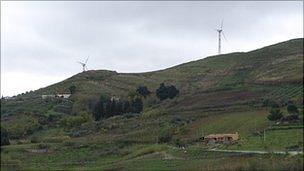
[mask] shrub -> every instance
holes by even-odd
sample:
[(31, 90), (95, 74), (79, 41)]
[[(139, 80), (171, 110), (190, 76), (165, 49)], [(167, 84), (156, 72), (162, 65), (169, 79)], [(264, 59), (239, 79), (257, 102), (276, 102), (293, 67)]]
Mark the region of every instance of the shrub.
[(151, 94), (151, 93), (146, 86), (139, 86), (136, 90), (136, 92), (145, 98), (149, 95)]
[(132, 104), (132, 112), (136, 113), (140, 113), (143, 109), (143, 103), (141, 99), (142, 98), (137, 97), (132, 101), (131, 106)]
[(299, 110), (298, 109), (295, 105), (291, 104), (287, 106), (287, 110), (289, 114), (294, 115), (298, 115), (299, 114)]
[(10, 144), (9, 139), (9, 134), (7, 130), (5, 128), (1, 127), (1, 146), (5, 145), (9, 145)]
[(38, 136), (32, 136), (31, 140), (29, 141), (32, 143), (38, 143), (39, 141), (39, 140)]
[(171, 85), (172, 86), (165, 86), (164, 83), (161, 83), (159, 88), (156, 91), (156, 95), (160, 100), (164, 100), (168, 98), (172, 99), (173, 98), (179, 94), (179, 90), (177, 90), (175, 86)]
[(272, 121), (276, 121), (282, 118), (283, 116), (281, 111), (279, 111), (281, 110), (277, 108), (273, 108), (270, 110), (270, 114), (267, 116), (268, 120)]
[(79, 126), (83, 123), (87, 122), (89, 120), (88, 117), (89, 116), (82, 115), (80, 116), (70, 116), (66, 118), (64, 118), (60, 121), (60, 125), (62, 125), (62, 126), (71, 128), (72, 127)]
[(73, 85), (69, 87), (69, 90), (71, 94), (74, 94), (76, 90), (76, 86), (74, 85)]
[(159, 135), (158, 142), (161, 143), (167, 143), (171, 141), (173, 136), (174, 132), (173, 130), (169, 128), (164, 128), (166, 129), (161, 130)]
[(174, 138), (173, 141), (174, 145), (180, 147), (185, 147), (186, 146), (186, 142), (181, 140), (180, 138)]

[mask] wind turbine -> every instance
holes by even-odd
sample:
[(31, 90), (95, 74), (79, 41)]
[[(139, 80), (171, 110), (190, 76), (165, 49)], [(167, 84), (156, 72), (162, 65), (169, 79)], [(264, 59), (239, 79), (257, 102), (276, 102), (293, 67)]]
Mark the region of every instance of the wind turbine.
[(83, 69), (83, 71), (84, 73), (87, 69), (87, 65), (86, 67), (87, 63), (87, 62), (89, 58), (89, 55), (86, 60), (84, 61), (86, 62), (79, 62), (78, 60), (78, 63), (82, 65)]
[(223, 29), (223, 19), (221, 22), (221, 25), (219, 29), (215, 29), (218, 33), (218, 37), (219, 35), (218, 40), (218, 54), (221, 54), (221, 34), (223, 34), (224, 39), (225, 37), (226, 42), (227, 40), (224, 34)]

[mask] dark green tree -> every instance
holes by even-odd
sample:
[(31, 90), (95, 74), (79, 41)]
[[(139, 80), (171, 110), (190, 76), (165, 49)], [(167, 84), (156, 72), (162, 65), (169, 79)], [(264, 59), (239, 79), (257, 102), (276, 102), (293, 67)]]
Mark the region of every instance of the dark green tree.
[(295, 105), (291, 104), (287, 106), (287, 110), (289, 114), (294, 115), (298, 115), (299, 114), (299, 110), (298, 109)]
[(268, 120), (272, 121), (276, 121), (282, 118), (283, 116), (283, 115), (279, 108), (273, 108), (270, 110), (270, 114), (267, 116)]
[(109, 113), (108, 112), (107, 108), (105, 107), (108, 107), (107, 104), (109, 100), (109, 97), (104, 95), (101, 95), (97, 103), (94, 105), (92, 113), (96, 121), (97, 121), (103, 118), (107, 118)]
[(178, 91), (175, 86), (171, 85), (172, 86), (165, 86), (164, 83), (161, 83), (159, 88), (156, 91), (156, 95), (160, 100), (164, 100), (168, 98), (172, 99), (172, 98), (176, 97), (179, 93), (179, 89)]
[(132, 102), (132, 112), (136, 113), (140, 113), (143, 109), (143, 103), (141, 99), (142, 98), (137, 97), (136, 96)]
[(151, 94), (151, 93), (146, 86), (139, 86), (136, 90), (136, 92), (145, 98), (149, 95)]
[(168, 92), (166, 86), (165, 87), (164, 83), (161, 83), (159, 87), (156, 91), (156, 96), (161, 100), (165, 100), (168, 96)]
[(110, 111), (111, 109), (111, 116), (113, 116), (117, 115), (116, 110), (116, 101), (115, 100), (111, 100), (110, 102), (111, 106), (110, 104), (111, 108)]
[(130, 103), (129, 101), (125, 101), (123, 104), (123, 113), (130, 113), (131, 112), (131, 108)]
[(119, 101), (117, 101), (116, 106), (116, 112), (115, 110), (116, 115), (122, 115), (124, 113), (123, 110), (123, 101), (122, 103), (119, 99)]
[(9, 145), (10, 144), (9, 139), (9, 134), (7, 130), (5, 128), (1, 127), (1, 146), (5, 145)]
[(179, 90), (177, 90), (175, 86), (171, 85), (172, 86), (167, 87), (168, 91), (167, 89), (168, 93), (168, 98), (172, 99), (173, 98), (179, 94)]
[(69, 87), (69, 90), (71, 94), (74, 94), (76, 90), (76, 86), (74, 85), (73, 85)]
[(104, 114), (104, 106), (103, 102), (99, 101), (95, 106), (93, 111), (93, 115), (95, 119), (95, 121), (99, 121), (102, 117)]
[(111, 111), (112, 107), (111, 109), (112, 104), (111, 106), (111, 101), (109, 100), (105, 102), (105, 110), (104, 108), (105, 118), (107, 118), (113, 116), (112, 113), (112, 109)]

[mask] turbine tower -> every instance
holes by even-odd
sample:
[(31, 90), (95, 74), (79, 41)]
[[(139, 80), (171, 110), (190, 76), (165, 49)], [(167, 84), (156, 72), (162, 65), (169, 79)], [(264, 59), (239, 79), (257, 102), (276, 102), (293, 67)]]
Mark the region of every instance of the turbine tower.
[(218, 54), (221, 54), (221, 36), (223, 29), (222, 30), (223, 26), (223, 19), (221, 22), (221, 25), (219, 29), (216, 29), (217, 33), (218, 31), (218, 37), (219, 35), (218, 40)]
[(88, 56), (86, 60), (84, 61), (86, 62), (79, 62), (78, 60), (78, 62), (81, 66), (82, 64), (83, 70), (84, 73), (87, 69), (87, 68), (86, 64), (87, 66), (87, 62), (89, 58)]

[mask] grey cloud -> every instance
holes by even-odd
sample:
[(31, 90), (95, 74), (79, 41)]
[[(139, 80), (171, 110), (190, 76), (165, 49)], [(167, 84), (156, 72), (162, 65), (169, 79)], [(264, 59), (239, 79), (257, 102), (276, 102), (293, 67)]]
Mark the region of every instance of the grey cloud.
[[(49, 76), (70, 76), (81, 71), (81, 67), (76, 61), (85, 59), (89, 54), (90, 58), (88, 65), (89, 69), (108, 69), (123, 72), (142, 72), (160, 69), (212, 55), (217, 54), (217, 33), (214, 29), (219, 26), (221, 20), (224, 19), (224, 30), (229, 42), (223, 41), (223, 52), (227, 53), (235, 51), (246, 51), (263, 46), (297, 37), (303, 37), (303, 1), (273, 2), (255, 2), (251, 1), (243, 2), (234, 1), (230, 2), (218, 1), (214, 2), (202, 1), (196, 1), (188, 2), (184, 1), (148, 2), (128, 1), (114, 2), (96, 1), (86, 2), (82, 1), (66, 2), (45, 2), (41, 1), (23, 2), (1, 2), (2, 7), (1, 16), (1, 74), (8, 74), (12, 72), (20, 72), (31, 73), (34, 77), (36, 72)], [(0, 90), (3, 92), (11, 90)]]

